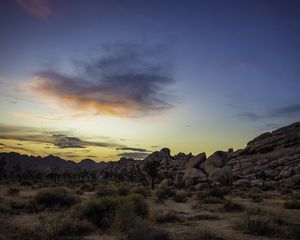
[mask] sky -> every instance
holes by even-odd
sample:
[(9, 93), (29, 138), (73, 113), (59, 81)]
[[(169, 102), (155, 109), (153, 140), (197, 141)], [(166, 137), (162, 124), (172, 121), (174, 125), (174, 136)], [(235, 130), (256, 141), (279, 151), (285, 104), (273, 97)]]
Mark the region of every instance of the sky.
[(245, 147), (248, 141), (260, 134), (300, 120), (300, 1), (296, 0), (180, 0), (176, 1), (136, 0), (1, 0), (0, 8), (0, 152), (16, 151), (24, 154), (45, 156), (50, 154), (76, 161), (86, 158), (102, 161), (117, 160), (122, 157), (142, 158), (152, 152), (168, 146), (173, 154), (183, 152), (196, 154), (204, 151), (208, 155), (218, 150), (237, 149)]

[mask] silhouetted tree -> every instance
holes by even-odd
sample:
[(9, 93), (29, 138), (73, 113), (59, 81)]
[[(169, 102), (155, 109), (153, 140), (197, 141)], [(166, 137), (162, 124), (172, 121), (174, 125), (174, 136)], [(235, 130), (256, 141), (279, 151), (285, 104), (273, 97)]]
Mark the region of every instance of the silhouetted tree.
[(146, 163), (144, 167), (144, 171), (151, 177), (151, 188), (154, 189), (155, 181), (158, 176), (159, 170), (158, 172), (158, 168), (160, 164), (158, 161), (150, 161)]

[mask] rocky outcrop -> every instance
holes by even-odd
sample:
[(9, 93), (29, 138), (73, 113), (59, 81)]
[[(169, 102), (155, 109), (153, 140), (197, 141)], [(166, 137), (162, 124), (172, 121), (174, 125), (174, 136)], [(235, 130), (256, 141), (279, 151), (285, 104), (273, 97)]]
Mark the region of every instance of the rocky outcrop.
[(293, 124), (279, 129), (272, 132), (265, 133), (250, 141), (245, 148), (234, 153), (232, 158), (228, 161), (228, 165), (232, 167), (234, 178), (244, 178), (252, 180), (259, 179), (263, 181), (274, 180), (278, 181), (282, 179), (289, 178), (295, 175), (299, 172), (300, 156), (300, 123), (295, 123)]
[(82, 170), (93, 171), (97, 171), (99, 177), (105, 179), (113, 179), (131, 181), (139, 181), (146, 185), (149, 181), (149, 176), (144, 170), (145, 164), (154, 161), (158, 162), (158, 174), (157, 183), (161, 182), (162, 187), (168, 185), (191, 187), (198, 189), (203, 189), (204, 187), (221, 184), (226, 185), (232, 184), (240, 186), (273, 186), (276, 184), (284, 184), (290, 187), (300, 184), (300, 123), (298, 122), (271, 132), (264, 133), (250, 141), (245, 148), (235, 151), (232, 148), (227, 151), (218, 151), (207, 158), (205, 152), (194, 156), (191, 153), (187, 154), (182, 153), (172, 156), (169, 148), (164, 148), (159, 151), (154, 152), (144, 159), (140, 161), (132, 159), (123, 158), (118, 161), (97, 163), (90, 159), (86, 159), (78, 163), (62, 159), (51, 155), (43, 158), (17, 154), (18, 153), (0, 153), (0, 158), (6, 161), (6, 167), (8, 171), (13, 171), (15, 165), (20, 165), (22, 170), (49, 171), (52, 169), (59, 169), (60, 172), (66, 172)]

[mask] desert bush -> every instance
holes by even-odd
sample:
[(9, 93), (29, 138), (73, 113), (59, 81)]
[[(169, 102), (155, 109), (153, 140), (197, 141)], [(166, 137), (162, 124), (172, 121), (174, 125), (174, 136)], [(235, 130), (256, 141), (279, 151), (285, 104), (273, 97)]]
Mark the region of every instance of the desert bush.
[(73, 216), (69, 213), (65, 213), (53, 214), (54, 213), (45, 216), (45, 217), (41, 219), (40, 224), (37, 228), (38, 231), (42, 233), (42, 235), (47, 236), (47, 239), (64, 239), (64, 237), (79, 237), (87, 234), (93, 231), (94, 231), (94, 226), (89, 222), (85, 220), (81, 220)]
[(129, 187), (125, 186), (119, 186), (117, 189), (117, 191), (118, 195), (123, 196), (127, 196), (128, 195), (130, 191)]
[(256, 235), (264, 235), (270, 232), (270, 219), (268, 218), (264, 215), (256, 213), (256, 214), (251, 213), (247, 213), (244, 219), (243, 225), (245, 234), (246, 233)]
[(201, 202), (204, 203), (216, 204), (224, 202), (223, 201), (223, 200), (219, 198), (215, 197), (207, 197), (203, 199), (202, 198)]
[(18, 225), (11, 221), (6, 219), (0, 219), (0, 230), (2, 238), (6, 240), (12, 239), (17, 240), (61, 240), (70, 239), (70, 237), (79, 237), (84, 235), (94, 230), (94, 227), (88, 222), (79, 220), (68, 215), (69, 214), (61, 213), (59, 214), (53, 214), (44, 216), (38, 224), (31, 225), (26, 227), (24, 226)]
[(182, 203), (187, 201), (188, 193), (186, 191), (180, 190), (181, 191), (176, 191), (176, 192), (173, 198), (176, 202), (182, 202)]
[[(82, 207), (81, 212), (81, 217), (85, 218), (99, 227), (106, 228), (110, 227), (117, 228), (122, 231), (127, 230), (134, 225), (128, 222), (132, 221), (134, 222), (137, 217), (145, 218), (148, 214), (148, 207), (144, 199), (141, 195), (129, 195), (125, 197), (119, 196), (104, 197), (100, 198), (91, 200)], [(130, 218), (130, 221), (127, 219)]]
[(225, 239), (221, 234), (211, 230), (207, 229), (196, 229), (196, 230), (186, 233), (183, 234), (177, 237), (179, 238), (176, 239), (181, 240), (223, 240)]
[(149, 212), (147, 203), (146, 202), (143, 196), (138, 194), (132, 194), (127, 197), (130, 201), (134, 202), (133, 203), (133, 209), (136, 215), (143, 218), (147, 217)]
[(175, 193), (176, 193), (174, 189), (175, 188), (169, 187), (165, 188), (161, 188), (156, 190), (156, 195), (158, 199), (158, 200), (162, 200), (167, 199), (171, 197), (174, 197)]
[(131, 191), (131, 193), (139, 194), (144, 196), (145, 197), (149, 196), (150, 194), (150, 189), (142, 186), (137, 186), (139, 187), (134, 187)]
[(112, 228), (114, 232), (119, 231), (124, 232), (122, 231), (127, 231), (132, 228), (138, 224), (138, 220), (134, 207), (135, 209), (134, 203), (127, 198), (123, 200), (121, 204), (117, 207), (115, 215), (112, 220), (112, 223), (111, 228)]
[(212, 198), (224, 199), (224, 196), (228, 194), (228, 190), (226, 188), (214, 187), (209, 189), (208, 189), (204, 191), (199, 192), (197, 195), (197, 197), (201, 200), (205, 199)]
[(10, 195), (16, 195), (21, 191), (19, 189), (14, 187), (10, 187), (7, 191), (7, 194)]
[(93, 184), (89, 183), (83, 183), (85, 184), (81, 185), (80, 190), (84, 191), (85, 192), (91, 192), (95, 191), (95, 186)]
[(79, 202), (80, 200), (76, 195), (64, 188), (60, 187), (55, 187), (57, 188), (54, 188), (42, 190), (35, 196), (34, 201), (36, 205), (48, 208), (61, 207), (69, 207)]
[(168, 223), (176, 222), (180, 222), (184, 221), (177, 215), (179, 214), (174, 211), (170, 211), (170, 212), (159, 214), (155, 216), (155, 222), (160, 223), (165, 223), (170, 222)]
[(262, 202), (263, 200), (263, 195), (261, 194), (251, 194), (250, 197), (252, 201), (258, 203), (258, 202)]
[(300, 200), (294, 199), (290, 200), (286, 200), (284, 203), (284, 207), (288, 209), (300, 209)]
[(192, 220), (219, 220), (220, 218), (219, 216), (208, 212), (205, 212), (198, 214), (194, 216), (191, 218), (189, 219)]
[(238, 203), (234, 202), (231, 200), (227, 200), (224, 204), (224, 210), (229, 212), (232, 211), (242, 211), (244, 210), (244, 206)]
[(127, 236), (127, 240), (170, 240), (174, 239), (171, 235), (170, 233), (165, 230), (159, 228), (153, 227), (140, 227), (130, 231)]
[(25, 186), (33, 186), (34, 185), (33, 181), (29, 180), (22, 180), (20, 183), (20, 185)]
[(96, 196), (98, 197), (113, 196), (117, 196), (118, 194), (118, 188), (114, 185), (111, 184), (107, 185), (101, 185), (96, 192)]

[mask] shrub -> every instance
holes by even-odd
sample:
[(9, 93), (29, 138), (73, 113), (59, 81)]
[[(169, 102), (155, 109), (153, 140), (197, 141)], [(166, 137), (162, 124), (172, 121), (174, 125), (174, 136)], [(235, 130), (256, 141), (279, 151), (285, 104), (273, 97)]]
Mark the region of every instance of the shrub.
[(65, 188), (57, 187), (58, 188), (54, 188), (40, 191), (35, 197), (34, 202), (38, 205), (49, 208), (58, 207), (69, 207), (79, 202), (80, 199), (74, 194), (66, 189)]
[(141, 186), (133, 188), (131, 192), (137, 194), (143, 195), (145, 197), (149, 196), (150, 192), (151, 191), (147, 188)]
[(171, 187), (166, 187), (168, 188), (163, 188), (156, 190), (156, 194), (158, 199), (161, 200), (167, 199), (171, 197), (174, 197), (175, 193), (175, 190)]
[(81, 216), (86, 219), (98, 226), (105, 227), (109, 226), (111, 220), (113, 215), (114, 215), (117, 208), (120, 204), (120, 199), (115, 197), (105, 197), (98, 199), (94, 199), (88, 202), (82, 209)]
[(178, 240), (199, 240), (197, 239), (206, 240), (224, 240), (224, 238), (223, 236), (219, 234), (214, 231), (206, 229), (198, 229), (191, 232), (186, 233), (181, 236), (178, 237)]
[(109, 185), (103, 185), (97, 190), (96, 195), (98, 197), (112, 196), (116, 196), (118, 195), (118, 191), (117, 187), (111, 184)]
[(16, 195), (21, 191), (17, 188), (12, 187), (8, 189), (7, 194), (10, 195)]
[(77, 237), (82, 236), (94, 230), (94, 226), (90, 223), (89, 222), (84, 220), (80, 220), (76, 217), (72, 216), (68, 213), (58, 213), (60, 214), (55, 214), (47, 215), (42, 219), (41, 220), (40, 224), (37, 228), (38, 231), (48, 239), (62, 239), (62, 237), (70, 237), (72, 236)]
[(81, 190), (87, 192), (91, 192), (95, 191), (95, 186), (93, 184), (89, 183), (87, 183), (83, 184), (80, 188)]
[(224, 199), (224, 197), (227, 193), (228, 195), (228, 190), (224, 188), (216, 187), (212, 187), (214, 188), (208, 189), (209, 190), (199, 192), (197, 195), (200, 200), (209, 198), (213, 198)]
[(131, 201), (127, 198), (120, 204), (116, 210), (116, 213), (114, 217), (113, 216), (112, 226), (111, 226), (114, 231), (127, 231), (137, 225), (137, 216), (135, 213), (134, 209), (134, 205), (132, 201)]
[(229, 200), (224, 203), (224, 207), (225, 211), (242, 211), (244, 210), (244, 206), (238, 203), (234, 202), (231, 201), (233, 200)]
[(165, 230), (159, 228), (151, 227), (142, 227), (134, 229), (128, 233), (127, 240), (171, 240), (173, 239), (170, 233)]
[(129, 188), (125, 186), (121, 186), (117, 188), (117, 191), (118, 195), (123, 196), (127, 196), (128, 195), (130, 190), (129, 189)]
[(259, 194), (251, 194), (250, 196), (253, 202), (262, 202), (263, 200), (263, 195)]
[(214, 214), (204, 212), (202, 213), (198, 214), (194, 216), (191, 218), (189, 219), (192, 220), (216, 220), (220, 219), (219, 216)]
[(221, 203), (224, 201), (222, 199), (215, 197), (209, 197), (202, 199), (202, 202), (205, 203), (209, 203), (214, 204)]
[(136, 217), (145, 218), (148, 214), (148, 207), (144, 199), (141, 195), (129, 195), (125, 197), (117, 196), (104, 197), (92, 200), (87, 203), (81, 210), (81, 217), (85, 218), (99, 227), (110, 227), (117, 228), (122, 231), (127, 229), (134, 225), (130, 224), (128, 218), (126, 221), (126, 216), (135, 222)]
[(136, 215), (143, 218), (147, 217), (149, 212), (148, 210), (148, 206), (143, 196), (141, 195), (136, 194), (132, 194), (127, 197), (129, 200), (133, 202), (133, 209)]
[(181, 191), (177, 191), (174, 196), (173, 199), (177, 202), (185, 202), (187, 201), (188, 193), (186, 191), (180, 190)]
[(25, 186), (33, 186), (33, 184), (34, 186), (33, 181), (29, 180), (22, 180), (20, 183), (20, 185)]
[(289, 200), (285, 201), (284, 206), (285, 208), (290, 209), (300, 209), (300, 201), (296, 199), (292, 199), (294, 200)]
[(175, 211), (171, 211), (169, 212), (160, 214), (156, 216), (155, 217), (155, 221), (159, 223), (174, 222), (181, 222), (183, 221), (178, 215)]
[(271, 231), (270, 225), (271, 223), (271, 218), (267, 217), (267, 214), (259, 208), (251, 208), (247, 210), (246, 214), (243, 219), (242, 225), (240, 225), (245, 233), (251, 234), (254, 235), (265, 235)]

